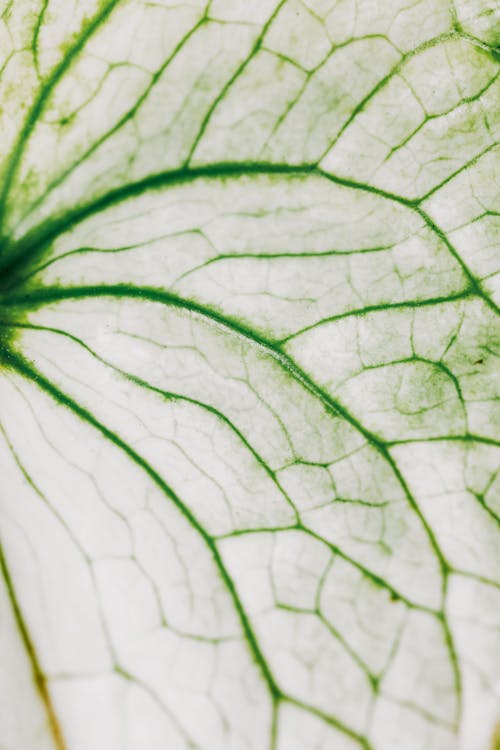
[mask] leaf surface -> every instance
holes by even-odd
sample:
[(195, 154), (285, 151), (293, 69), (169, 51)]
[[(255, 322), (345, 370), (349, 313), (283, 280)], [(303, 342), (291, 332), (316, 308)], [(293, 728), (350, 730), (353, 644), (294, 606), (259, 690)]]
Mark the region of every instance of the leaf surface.
[(500, 710), (500, 559), (498, 243), (499, 19), (497, 6), (484, 0), (374, 3), (365, 0), (243, 1), (4, 0), (0, 4), (0, 493), (0, 663), (5, 679), (0, 745), (7, 750), (460, 750), (495, 748)]

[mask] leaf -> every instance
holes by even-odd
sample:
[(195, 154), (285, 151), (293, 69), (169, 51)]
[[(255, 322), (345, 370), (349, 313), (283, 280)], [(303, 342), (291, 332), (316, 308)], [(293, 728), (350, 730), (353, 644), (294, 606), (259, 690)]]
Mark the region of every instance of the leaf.
[(0, 463), (2, 470), (0, 529), (0, 666), (4, 675), (0, 744), (6, 750), (465, 750), (496, 747), (500, 715), (500, 546), (498, 249), (499, 15), (489, 0), (373, 3), (368, 0), (193, 1), (91, 0), (4, 0), (0, 4)]

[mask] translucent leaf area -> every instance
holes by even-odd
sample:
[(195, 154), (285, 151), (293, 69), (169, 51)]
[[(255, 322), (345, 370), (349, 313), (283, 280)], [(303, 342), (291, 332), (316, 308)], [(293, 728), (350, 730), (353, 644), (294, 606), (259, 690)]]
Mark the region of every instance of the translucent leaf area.
[(500, 6), (493, 0), (0, 0), (0, 750), (498, 750), (500, 740), (500, 192)]

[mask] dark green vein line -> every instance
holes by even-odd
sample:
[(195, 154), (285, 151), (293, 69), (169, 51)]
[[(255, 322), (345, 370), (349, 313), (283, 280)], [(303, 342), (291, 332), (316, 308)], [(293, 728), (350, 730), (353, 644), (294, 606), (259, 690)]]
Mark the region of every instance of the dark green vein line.
[[(155, 701), (185, 739), (192, 750), (202, 750), (189, 735), (187, 730), (167, 704), (162, 701), (151, 688), (141, 682), (138, 677), (127, 674), (123, 667), (119, 665), (119, 661), (106, 623), (100, 605), (98, 605), (98, 617), (114, 666), (114, 671), (127, 679), (133, 681), (148, 693)], [(81, 546), (70, 527), (36, 484), (21, 461), (5, 430), (3, 430), (4, 436), (16, 464), (28, 483), (36, 494), (42, 501), (63, 527), (75, 546), (89, 565), (93, 587), (97, 595), (97, 584), (91, 559)], [(45, 432), (32, 406), (27, 398), (14, 383), (13, 386), (27, 405), (37, 425), (48, 444), (55, 449)], [(165, 626), (171, 631), (184, 638), (180, 632), (164, 621)], [(137, 565), (144, 574), (144, 570), (138, 560), (134, 558)]]
[(448, 565), (445, 561), (432, 531), (423, 517), (417, 505), (384, 442), (370, 432), (343, 406), (317, 385), (286, 353), (263, 337), (256, 334), (250, 329), (223, 316), (197, 303), (193, 303), (169, 293), (147, 288), (140, 288), (123, 285), (116, 286), (86, 287), (77, 287), (73, 289), (45, 288), (29, 294), (8, 298), (4, 303), (18, 306), (33, 305), (72, 299), (82, 299), (96, 297), (135, 298), (152, 301), (186, 310), (214, 323), (237, 335), (241, 336), (265, 350), (272, 358), (321, 403), (328, 412), (342, 417), (358, 431), (383, 457), (391, 467), (407, 499), (416, 512), (422, 523), (441, 566), (443, 573), (448, 570)]
[(10, 295), (2, 300), (2, 306), (18, 308), (35, 307), (64, 300), (75, 299), (83, 299), (96, 297), (129, 298), (155, 302), (183, 309), (190, 313), (194, 313), (204, 318), (209, 319), (218, 325), (227, 328), (266, 349), (269, 345), (268, 341), (238, 322), (230, 321), (222, 315), (199, 304), (186, 300), (173, 294), (156, 289), (126, 285), (102, 285), (100, 286), (86, 286), (70, 288), (47, 287), (38, 289), (24, 294)]
[[(227, 329), (237, 335), (243, 336), (264, 349), (296, 380), (302, 384), (312, 395), (320, 401), (328, 412), (342, 417), (354, 427), (377, 451), (391, 468), (409, 504), (413, 509), (424, 529), (441, 568), (442, 576), (442, 594), (444, 599), (447, 575), (451, 570), (440, 549), (433, 531), (423, 515), (387, 446), (370, 432), (341, 405), (322, 389), (283, 352), (267, 340), (257, 335), (252, 331), (200, 305), (194, 304), (175, 296), (148, 289), (116, 286), (114, 287), (83, 287), (72, 290), (56, 289), (45, 289), (27, 296), (32, 302), (49, 302), (65, 299), (106, 296), (115, 297), (133, 297), (158, 302), (180, 308), (199, 315)], [(454, 666), (457, 690), (457, 694), (461, 694), (461, 679), (458, 667), (458, 661), (447, 622), (443, 617), (443, 626), (447, 633), (447, 643)]]
[(150, 190), (160, 190), (166, 187), (188, 184), (200, 179), (220, 180), (249, 177), (287, 177), (304, 179), (309, 176), (322, 178), (333, 183), (371, 193), (409, 207), (414, 207), (414, 202), (371, 186), (335, 177), (323, 171), (313, 164), (294, 166), (264, 162), (221, 162), (204, 166), (171, 170), (151, 175), (138, 181), (115, 188), (101, 196), (68, 212), (63, 216), (52, 219), (28, 232), (21, 240), (10, 244), (5, 239), (4, 260), (0, 262), (0, 270), (3, 274), (12, 273), (17, 265), (25, 265), (27, 260), (39, 252), (41, 248), (85, 219), (120, 202), (140, 195)]
[[(184, 401), (212, 413), (231, 428), (240, 438), (247, 448), (271, 477), (294, 511), (295, 507), (289, 497), (277, 482), (273, 473), (256, 452), (236, 426), (221, 412), (210, 405), (195, 399), (179, 394), (162, 390), (119, 368), (98, 355), (83, 341), (74, 335), (60, 329), (30, 324), (13, 323), (0, 321), (2, 325), (9, 327), (50, 332), (64, 337), (79, 345), (99, 361), (138, 385), (161, 395), (168, 399)], [(387, 590), (393, 597), (405, 603), (408, 607), (436, 615), (436, 610), (426, 607), (411, 600), (395, 589), (389, 584), (332, 543), (326, 540), (297, 519), (294, 524), (284, 526), (277, 529), (242, 529), (213, 537), (218, 540), (251, 534), (261, 534), (274, 531), (286, 531), (297, 530), (305, 533), (328, 547), (333, 554), (337, 555), (356, 568), (376, 585)], [(335, 502), (348, 502), (352, 504), (353, 500), (345, 501), (339, 498), (335, 498)], [(400, 443), (390, 442), (389, 447)], [(436, 440), (445, 440), (449, 438), (436, 438)], [(461, 436), (456, 436), (457, 439), (466, 439)], [(366, 504), (373, 509), (373, 504)]]
[(371, 750), (367, 740), (341, 721), (325, 714), (315, 707), (300, 701), (283, 693), (276, 683), (259, 645), (252, 626), (245, 612), (234, 583), (225, 566), (216, 544), (190, 510), (173, 490), (144, 458), (123, 441), (118, 435), (108, 428), (88, 411), (47, 379), (20, 355), (10, 350), (0, 351), (4, 364), (34, 383), (58, 403), (64, 406), (85, 422), (92, 426), (114, 445), (125, 453), (135, 465), (139, 466), (152, 481), (175, 506), (202, 539), (210, 551), (219, 574), (226, 587), (232, 601), (251, 653), (265, 683), (273, 702), (283, 700), (297, 704), (309, 712), (319, 716), (348, 736), (355, 740), (366, 750)]
[(309, 331), (320, 327), (326, 324), (353, 317), (363, 317), (373, 313), (383, 312), (389, 310), (408, 310), (460, 301), (471, 297), (473, 293), (469, 286), (462, 291), (452, 295), (435, 297), (419, 300), (408, 300), (399, 302), (383, 303), (367, 306), (323, 318), (318, 322), (309, 325), (293, 333), (277, 342), (279, 346), (283, 346), (292, 340)]
[[(95, 353), (85, 342), (73, 335), (59, 329), (20, 323), (19, 327), (33, 330), (46, 331), (60, 335), (76, 343), (91, 354), (94, 358), (136, 384), (161, 395), (168, 399), (179, 400), (189, 402), (214, 414), (232, 429), (240, 438), (268, 474), (294, 510), (293, 504), (277, 483), (273, 474), (236, 427), (220, 412), (209, 405), (200, 401), (162, 390), (153, 386), (145, 381), (113, 365)], [(295, 529), (304, 532), (327, 546), (333, 554), (338, 555), (352, 564), (371, 580), (389, 591), (392, 596), (403, 602), (409, 607), (427, 611), (433, 615), (438, 614), (433, 610), (416, 605), (373, 574), (347, 556), (335, 546), (324, 540), (320, 536), (303, 526), (296, 517), (295, 524), (286, 528)], [(362, 667), (367, 674), (373, 685), (376, 681), (366, 666), (359, 658), (345, 643), (338, 632), (328, 623), (327, 626), (336, 637)], [(250, 533), (273, 533), (274, 530), (270, 531), (253, 530), (249, 531), (244, 529), (240, 532), (227, 534), (216, 537), (220, 540)], [(288, 530), (284, 528), (278, 530), (283, 531)]]
[(161, 396), (168, 401), (181, 401), (192, 405), (210, 413), (214, 416), (234, 433), (254, 458), (268, 476), (276, 488), (293, 511), (296, 521), (298, 520), (297, 511), (291, 499), (278, 482), (275, 474), (238, 428), (224, 414), (214, 407), (197, 399), (156, 387), (141, 378), (118, 367), (98, 354), (80, 338), (63, 330), (52, 327), (18, 323), (4, 323), (0, 319), (0, 324), (8, 327), (25, 329), (53, 333), (68, 339), (77, 344), (90, 354), (93, 358), (135, 384)]
[(83, 421), (92, 426), (108, 440), (124, 452), (135, 464), (139, 466), (173, 503), (205, 542), (209, 548), (222, 578), (227, 586), (240, 619), (243, 631), (251, 645), (253, 654), (272, 696), (280, 693), (259, 648), (236, 592), (234, 584), (226, 570), (219, 553), (211, 538), (189, 509), (151, 466), (116, 434), (99, 421), (87, 410), (58, 388), (33, 367), (21, 356), (11, 351), (2, 352), (4, 363), (22, 375), (30, 381), (36, 383), (39, 388), (50, 396), (58, 403), (66, 407)]
[(432, 188), (426, 194), (419, 198), (418, 202), (420, 205), (429, 199), (433, 194), (437, 192), (448, 183), (461, 173), (473, 166), (483, 158), (488, 153), (495, 150), (499, 147), (497, 143), (494, 143), (489, 145), (479, 153), (473, 156), (467, 163), (463, 164), (456, 170), (443, 180)]
[(40, 91), (34, 103), (20, 132), (9, 161), (0, 195), (0, 216), (4, 215), (6, 202), (14, 179), (18, 170), (25, 146), (51, 94), (56, 86), (90, 38), (103, 22), (107, 19), (119, 0), (109, 0), (96, 16), (88, 22), (72, 46), (64, 56)]
[(396, 601), (400, 601), (410, 609), (426, 612), (433, 616), (438, 616), (439, 611), (429, 607), (419, 604), (405, 596), (402, 592), (396, 589), (381, 577), (375, 574), (365, 566), (345, 553), (336, 545), (326, 539), (309, 527), (305, 526), (302, 529), (307, 535), (316, 540), (328, 548), (331, 552), (347, 562), (359, 571), (365, 578), (369, 580), (376, 586), (388, 592), (391, 598)]
[(474, 36), (469, 33), (464, 31), (461, 27), (459, 23), (456, 24), (460, 37), (488, 53), (491, 54), (496, 61), (500, 61), (500, 51), (498, 46), (490, 45), (479, 38)]
[(28, 260), (58, 236), (73, 227), (84, 219), (129, 198), (137, 196), (149, 190), (156, 190), (169, 186), (185, 184), (200, 179), (221, 179), (262, 176), (294, 177), (304, 179), (309, 176), (322, 178), (332, 183), (351, 189), (366, 192), (402, 205), (415, 212), (429, 229), (441, 240), (452, 256), (457, 261), (475, 293), (482, 298), (489, 307), (498, 312), (498, 308), (486, 293), (443, 231), (419, 205), (419, 201), (410, 200), (368, 184), (362, 183), (332, 175), (312, 164), (297, 166), (256, 162), (246, 163), (221, 162), (207, 166), (175, 170), (157, 174), (113, 190), (91, 202), (76, 209), (63, 217), (36, 228), (10, 247), (7, 242), (3, 264), (0, 260), (0, 271), (4, 276), (13, 275), (21, 264), (25, 265)]
[(331, 726), (339, 730), (359, 743), (364, 750), (373, 750), (370, 742), (361, 736), (351, 730), (346, 731), (344, 725), (332, 719), (327, 713), (292, 696), (283, 696), (282, 701), (308, 712), (320, 719)]
[[(393, 246), (385, 245), (387, 246), (370, 247), (351, 250), (339, 250), (335, 249), (315, 252), (314, 251), (294, 252), (281, 251), (271, 252), (245, 252), (239, 253), (235, 252), (221, 253), (198, 265), (186, 271), (175, 280), (176, 284), (192, 275), (210, 266), (218, 264), (225, 261), (237, 262), (243, 259), (252, 262), (259, 263), (263, 261), (274, 260), (293, 260), (297, 261), (337, 257), (355, 257), (359, 255), (380, 253), (392, 250)], [(44, 267), (57, 262), (62, 256), (58, 256), (47, 262)], [(67, 257), (79, 251), (70, 251), (64, 254)], [(86, 252), (99, 252), (98, 250), (87, 249)], [(109, 252), (104, 250), (100, 252)], [(38, 272), (38, 269), (32, 273)]]
[(484, 511), (493, 522), (498, 526), (500, 531), (500, 516), (486, 501), (484, 495), (470, 490), (471, 494), (473, 494), (479, 504)]
[(420, 206), (415, 206), (414, 209), (422, 218), (429, 227), (447, 248), (449, 252), (461, 268), (469, 283), (471, 290), (485, 302), (491, 310), (498, 314), (500, 310), (493, 300), (485, 292), (480, 283), (472, 273), (462, 258), (445, 233)]
[(474, 433), (467, 433), (463, 435), (450, 435), (421, 438), (413, 438), (389, 441), (386, 443), (389, 448), (400, 445), (407, 445), (432, 442), (448, 442), (450, 441), (468, 443), (467, 442), (482, 444), (500, 448), (500, 441), (484, 436), (478, 435)]
[[(315, 252), (287, 252), (283, 251), (269, 252), (221, 253), (201, 264), (193, 267), (182, 274), (175, 280), (175, 284), (208, 267), (226, 261), (238, 261), (242, 259), (259, 262), (269, 260), (293, 259), (298, 261), (337, 257), (355, 257), (359, 255), (380, 253), (390, 251), (392, 246), (371, 247), (352, 250), (339, 250), (335, 249)], [(8, 288), (16, 288), (25, 283), (30, 279), (50, 267), (66, 259), (87, 254), (104, 255), (124, 253), (135, 250), (146, 248), (150, 241), (117, 248), (82, 247), (62, 253), (34, 267), (26, 274), (18, 277)]]
[(27, 212), (19, 220), (18, 225), (42, 204), (48, 194), (61, 185), (66, 178), (70, 175), (88, 159), (108, 140), (136, 115), (142, 105), (151, 93), (160, 78), (180, 51), (196, 33), (206, 21), (206, 16), (202, 16), (198, 21), (177, 44), (173, 51), (157, 71), (153, 74), (149, 83), (130, 109), (107, 131), (95, 140), (89, 148), (79, 157), (78, 161), (67, 168), (48, 184), (44, 191), (30, 206)]

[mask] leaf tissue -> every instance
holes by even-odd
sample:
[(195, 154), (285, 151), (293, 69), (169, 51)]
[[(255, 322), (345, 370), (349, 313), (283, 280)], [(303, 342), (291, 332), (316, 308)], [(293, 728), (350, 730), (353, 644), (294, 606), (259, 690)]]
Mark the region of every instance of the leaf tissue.
[(500, 7), (494, 0), (0, 0), (0, 750), (490, 750), (497, 747), (500, 716), (500, 192)]

